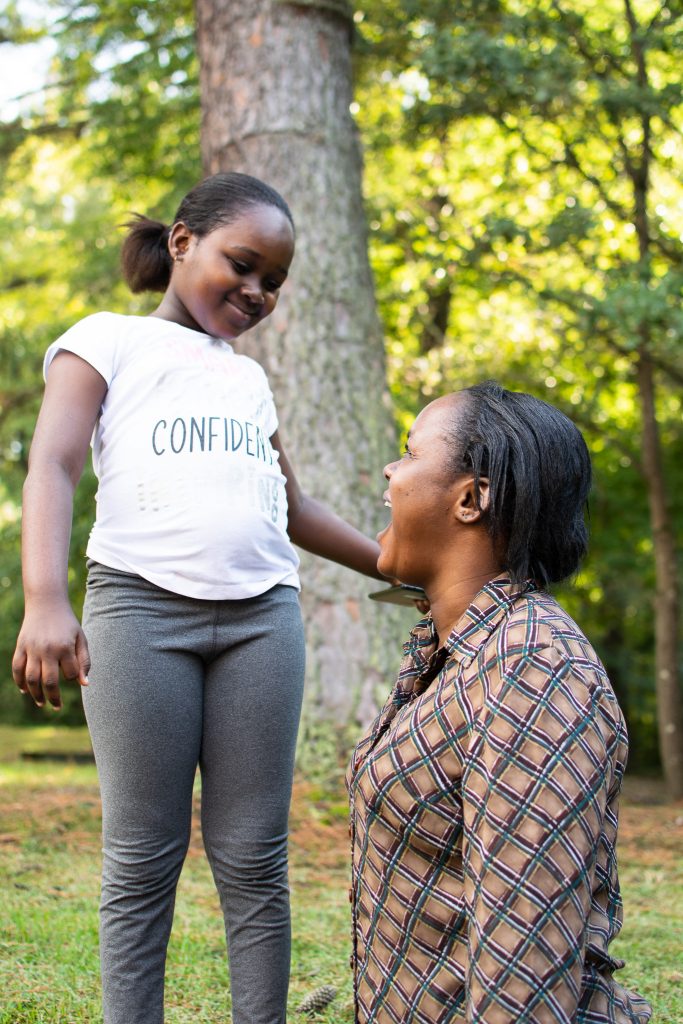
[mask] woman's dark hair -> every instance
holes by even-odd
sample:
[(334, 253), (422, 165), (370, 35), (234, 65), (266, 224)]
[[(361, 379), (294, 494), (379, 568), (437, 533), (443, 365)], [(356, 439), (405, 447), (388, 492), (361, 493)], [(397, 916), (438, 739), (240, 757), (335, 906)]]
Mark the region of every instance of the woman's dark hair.
[[(181, 221), (200, 239), (220, 225), (232, 222), (252, 207), (262, 205), (273, 206), (280, 210), (294, 227), (292, 215), (287, 203), (277, 191), (255, 177), (237, 172), (212, 174), (192, 189), (181, 202), (173, 220), (174, 224)], [(133, 292), (152, 291), (164, 291), (170, 280), (172, 262), (168, 249), (168, 240), (171, 228), (161, 222), (137, 214), (126, 225), (129, 229), (122, 248), (122, 265), (124, 277)]]
[(583, 436), (568, 417), (548, 403), (525, 393), (508, 391), (490, 380), (463, 390), (464, 404), (458, 405), (457, 422), (458, 471), (474, 472), (476, 500), (480, 501), (479, 482), (482, 477), (489, 480), (489, 500), (485, 513), (489, 534), (504, 548), (505, 569), (516, 583), (532, 577), (542, 588), (566, 578), (576, 572), (587, 549), (588, 534), (584, 518), (591, 481), (591, 462)]

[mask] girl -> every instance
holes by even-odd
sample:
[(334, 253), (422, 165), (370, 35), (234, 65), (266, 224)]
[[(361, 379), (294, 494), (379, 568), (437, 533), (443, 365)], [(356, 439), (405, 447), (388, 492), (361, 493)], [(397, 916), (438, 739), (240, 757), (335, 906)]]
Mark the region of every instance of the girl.
[[(123, 248), (123, 271), (133, 291), (163, 290), (160, 306), (147, 318), (102, 312), (85, 318), (49, 347), (45, 360), (46, 390), (33, 441), (24, 495), (23, 546), (26, 610), (13, 661), (13, 678), (21, 691), (60, 708), (59, 675), (80, 681), (102, 789), (103, 871), (100, 931), (105, 1024), (162, 1024), (165, 957), (178, 879), (189, 841), (193, 781), (198, 764), (202, 777), (202, 834), (225, 916), (235, 1024), (278, 1024), (284, 1020), (291, 953), (287, 869), (287, 824), (304, 667), (296, 555), (289, 541), (376, 578), (377, 545), (301, 492), (278, 437), (276, 414), (265, 374), (256, 362), (234, 352), (228, 343), (272, 313), (293, 257), (294, 229), (290, 210), (277, 192), (251, 176), (233, 173), (210, 176), (184, 197), (171, 228), (142, 217), (132, 224)], [(73, 492), (82, 471), (91, 437), (98, 483), (97, 515), (88, 546), (88, 584), (82, 629), (67, 602), (67, 563)]]

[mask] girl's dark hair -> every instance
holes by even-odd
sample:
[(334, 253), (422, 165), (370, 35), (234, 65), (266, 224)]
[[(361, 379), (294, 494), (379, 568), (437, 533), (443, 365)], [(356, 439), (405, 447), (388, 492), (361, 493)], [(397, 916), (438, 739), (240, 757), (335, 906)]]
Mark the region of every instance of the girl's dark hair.
[[(255, 177), (237, 172), (212, 174), (192, 189), (181, 202), (173, 220), (174, 224), (181, 221), (199, 238), (208, 234), (218, 226), (232, 222), (252, 207), (262, 205), (273, 206), (280, 210), (294, 227), (292, 215), (287, 203), (277, 191)], [(133, 292), (152, 291), (164, 291), (170, 280), (172, 262), (168, 249), (170, 226), (137, 214), (126, 225), (129, 229), (122, 248), (122, 265), (124, 277)]]
[(532, 578), (542, 587), (574, 575), (587, 549), (588, 534), (584, 518), (592, 477), (590, 458), (583, 436), (570, 419), (547, 402), (524, 393), (508, 391), (490, 380), (463, 390), (464, 406), (458, 407), (456, 428), (458, 471), (474, 472), (476, 500), (480, 501), (479, 480), (489, 478), (489, 501), (485, 513), (489, 533), (504, 549), (505, 568), (514, 582)]

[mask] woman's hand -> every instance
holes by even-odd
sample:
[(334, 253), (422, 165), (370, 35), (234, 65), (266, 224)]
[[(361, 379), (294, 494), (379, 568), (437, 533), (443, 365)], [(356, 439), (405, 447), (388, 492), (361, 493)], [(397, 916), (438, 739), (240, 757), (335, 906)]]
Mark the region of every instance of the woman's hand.
[(60, 601), (42, 603), (27, 609), (12, 662), (12, 672), (14, 680), (20, 691), (31, 696), (37, 706), (42, 707), (46, 700), (56, 709), (60, 709), (62, 705), (59, 683), (60, 670), (65, 679), (78, 681), (81, 686), (87, 685), (90, 660), (87, 642), (81, 627), (68, 603)]

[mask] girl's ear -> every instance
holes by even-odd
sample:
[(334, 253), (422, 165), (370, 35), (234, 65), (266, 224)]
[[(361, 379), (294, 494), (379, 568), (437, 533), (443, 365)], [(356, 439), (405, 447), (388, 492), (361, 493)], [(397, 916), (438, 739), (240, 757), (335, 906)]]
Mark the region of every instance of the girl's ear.
[(460, 483), (456, 495), (454, 510), (455, 516), (458, 521), (468, 524), (473, 524), (481, 521), (483, 514), (488, 507), (490, 498), (489, 478), (479, 478), (479, 504), (477, 504), (475, 490), (474, 477), (465, 477)]
[(173, 261), (181, 261), (184, 256), (187, 252), (193, 236), (189, 228), (182, 222), (176, 222), (172, 227), (169, 234), (168, 243), (168, 249)]

